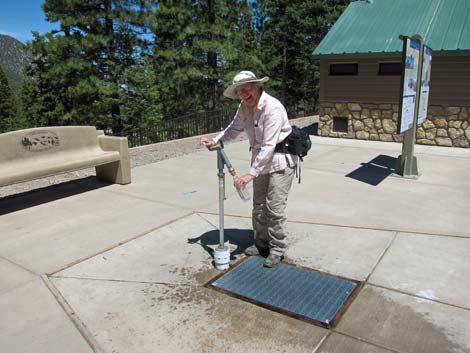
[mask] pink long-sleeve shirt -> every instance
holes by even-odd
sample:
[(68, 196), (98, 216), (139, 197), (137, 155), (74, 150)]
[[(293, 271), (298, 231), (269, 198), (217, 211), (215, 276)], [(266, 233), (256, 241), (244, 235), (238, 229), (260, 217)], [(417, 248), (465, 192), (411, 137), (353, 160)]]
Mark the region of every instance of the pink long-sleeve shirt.
[(216, 143), (221, 140), (224, 142), (235, 139), (241, 132), (245, 131), (249, 141), (252, 151), (251, 167), (249, 173), (256, 177), (261, 174), (266, 174), (285, 169), (287, 166), (294, 167), (297, 163), (298, 157), (289, 154), (273, 152), (277, 143), (281, 142), (288, 136), (292, 129), (288, 121), (287, 113), (284, 107), (280, 101), (263, 91), (256, 107), (252, 111), (243, 101), (239, 106), (234, 118), (227, 128), (219, 134), (213, 139)]

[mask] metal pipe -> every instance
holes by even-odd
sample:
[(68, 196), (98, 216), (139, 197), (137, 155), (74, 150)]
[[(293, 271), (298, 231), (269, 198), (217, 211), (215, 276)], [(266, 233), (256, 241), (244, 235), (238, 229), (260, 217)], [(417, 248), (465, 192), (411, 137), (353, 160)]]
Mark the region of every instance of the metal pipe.
[(220, 147), (217, 151), (218, 169), (219, 194), (219, 249), (224, 249), (224, 209), (225, 187), (225, 179), (224, 166), (224, 162), (221, 151), (222, 151)]
[(224, 231), (224, 211), (225, 189), (225, 180), (224, 165), (226, 165), (232, 175), (236, 175), (234, 169), (223, 149), (224, 147), (221, 141), (220, 145), (209, 148), (210, 151), (217, 151), (217, 160), (219, 192), (219, 245), (214, 250), (214, 259), (215, 267), (219, 270), (224, 270), (230, 267), (230, 247), (225, 246)]

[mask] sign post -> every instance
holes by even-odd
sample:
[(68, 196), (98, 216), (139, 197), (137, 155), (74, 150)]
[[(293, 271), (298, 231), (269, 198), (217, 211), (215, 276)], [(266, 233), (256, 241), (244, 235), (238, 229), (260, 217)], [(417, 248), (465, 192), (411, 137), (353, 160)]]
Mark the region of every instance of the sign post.
[[(395, 169), (396, 173), (404, 177), (415, 178), (419, 176), (418, 171), (417, 160), (414, 154), (414, 148), (417, 125), (422, 123), (426, 117), (428, 101), (431, 59), (433, 53), (428, 47), (423, 59), (424, 46), (421, 36), (417, 35), (412, 37), (400, 36), (403, 41), (403, 50), (402, 61), (403, 65), (401, 85), (402, 89), (401, 94), (399, 115), (398, 122), (398, 133), (404, 133), (402, 149), (402, 153), (398, 158)], [(424, 77), (422, 76), (423, 68), (423, 61), (425, 61), (425, 70)], [(425, 82), (422, 87), (423, 78)]]

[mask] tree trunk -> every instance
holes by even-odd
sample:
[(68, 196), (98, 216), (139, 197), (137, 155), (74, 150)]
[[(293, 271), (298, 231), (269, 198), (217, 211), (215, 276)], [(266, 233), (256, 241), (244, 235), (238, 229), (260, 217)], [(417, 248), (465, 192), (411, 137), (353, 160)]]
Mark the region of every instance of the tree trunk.
[(287, 88), (286, 84), (287, 78), (287, 41), (285, 36), (284, 38), (284, 42), (282, 58), (282, 85), (281, 92), (282, 102), (285, 106), (286, 102), (285, 100), (286, 98), (286, 92)]
[(112, 13), (112, 0), (105, 0), (105, 29), (107, 44), (107, 56), (108, 62), (106, 68), (108, 79), (111, 74), (110, 65), (114, 60), (114, 33)]
[[(217, 92), (217, 54), (215, 50), (210, 49), (207, 54), (207, 61), (209, 69), (208, 72), (208, 106), (209, 110), (213, 110), (216, 106)], [(209, 40), (211, 43), (214, 39), (215, 41), (214, 34), (212, 31), (215, 23), (215, 5), (214, 0), (207, 0), (208, 8), (208, 21), (210, 28), (208, 34)]]

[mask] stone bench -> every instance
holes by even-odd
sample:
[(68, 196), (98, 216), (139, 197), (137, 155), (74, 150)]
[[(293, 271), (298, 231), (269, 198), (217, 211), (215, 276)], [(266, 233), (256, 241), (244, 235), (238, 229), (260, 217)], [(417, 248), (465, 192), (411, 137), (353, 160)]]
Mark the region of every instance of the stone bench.
[(95, 167), (97, 179), (120, 184), (127, 184), (131, 182), (130, 163), (127, 138), (106, 136), (99, 130), (92, 126), (67, 126), (65, 127), (54, 127), (36, 128), (21, 130), (0, 134), (0, 187), (12, 184), (19, 183), (63, 173), (87, 168)]

